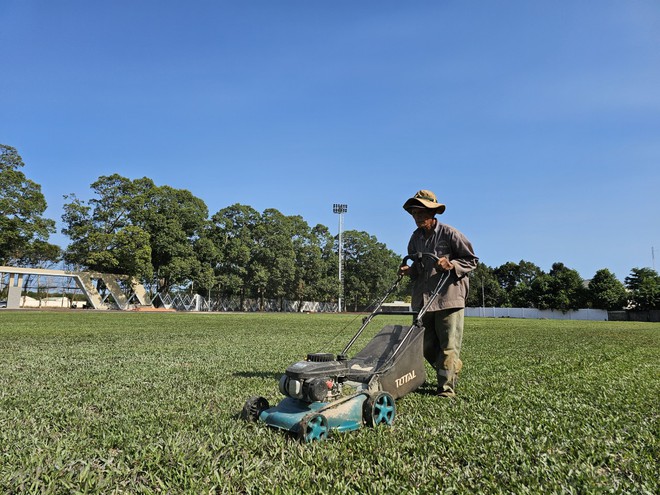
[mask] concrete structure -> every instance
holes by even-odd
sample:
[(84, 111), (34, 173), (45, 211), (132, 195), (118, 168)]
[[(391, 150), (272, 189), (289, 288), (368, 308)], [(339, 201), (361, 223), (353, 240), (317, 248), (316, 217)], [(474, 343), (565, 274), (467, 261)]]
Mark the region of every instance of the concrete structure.
[(23, 308), (71, 308), (71, 300), (67, 297), (48, 297), (40, 299), (36, 299), (29, 296), (23, 295), (21, 298), (21, 302), (20, 306)]
[[(73, 280), (78, 288), (86, 298), (89, 306), (95, 309), (110, 309), (109, 298), (113, 300), (117, 308), (124, 310), (131, 308), (131, 301), (136, 301), (137, 305), (151, 307), (151, 302), (148, 298), (144, 287), (133, 279), (125, 275), (45, 269), (25, 268), (4, 266), (0, 266), (0, 277), (3, 278), (8, 275), (8, 286), (7, 309), (17, 309), (21, 307), (21, 297), (24, 286), (24, 282), (27, 276), (66, 277)], [(96, 289), (95, 280), (102, 280), (108, 291), (104, 298)], [(131, 282), (132, 293), (127, 297), (121, 289), (120, 282)]]
[(382, 312), (395, 312), (408, 311), (412, 311), (411, 304), (401, 301), (395, 301), (391, 303), (383, 303), (381, 309)]

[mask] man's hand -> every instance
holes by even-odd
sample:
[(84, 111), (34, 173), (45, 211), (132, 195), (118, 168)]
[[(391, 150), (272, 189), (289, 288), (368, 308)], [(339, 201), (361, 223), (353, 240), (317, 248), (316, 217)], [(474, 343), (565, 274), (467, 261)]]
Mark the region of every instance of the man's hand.
[(402, 276), (406, 275), (410, 275), (410, 267), (407, 265), (403, 265), (399, 267), (398, 275)]
[(437, 266), (443, 269), (444, 270), (449, 271), (453, 269), (454, 268), (454, 264), (446, 257), (442, 257), (437, 261)]

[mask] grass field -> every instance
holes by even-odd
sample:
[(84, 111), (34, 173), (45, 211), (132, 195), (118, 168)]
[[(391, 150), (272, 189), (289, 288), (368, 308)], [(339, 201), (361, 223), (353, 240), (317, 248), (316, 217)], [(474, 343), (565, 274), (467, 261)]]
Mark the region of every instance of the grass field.
[[(339, 352), (360, 324), (353, 316), (314, 314), (165, 314), (78, 312), (0, 312), (0, 493), (255, 493), (658, 493), (660, 365), (660, 324), (467, 318), (463, 352), (464, 366), (457, 399), (440, 399), (422, 389), (398, 401), (395, 425), (330, 436), (329, 441), (305, 445), (280, 432), (238, 420), (238, 414), (249, 395), (264, 395), (273, 404), (279, 400), (277, 381), (287, 366), (314, 351)], [(376, 331), (388, 320), (376, 319), (370, 328)]]

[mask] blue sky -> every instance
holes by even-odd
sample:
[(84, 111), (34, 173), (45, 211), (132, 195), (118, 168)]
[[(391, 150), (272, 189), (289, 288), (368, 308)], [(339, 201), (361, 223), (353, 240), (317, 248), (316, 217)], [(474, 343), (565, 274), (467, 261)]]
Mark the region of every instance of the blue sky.
[[(547, 271), (558, 260), (590, 279), (598, 269), (609, 268), (622, 280), (633, 267), (652, 266), (652, 246), (660, 257), (660, 4), (657, 0), (583, 1), (269, 1), (72, 1), (0, 0), (0, 143), (14, 146), (24, 158), (26, 175), (41, 185), (49, 205), (46, 215), (60, 222), (64, 193), (90, 199), (89, 185), (101, 175), (116, 173), (132, 178), (148, 176), (158, 184), (187, 189), (205, 201), (211, 214), (235, 202), (303, 217), (310, 225), (325, 224), (336, 234), (339, 218), (331, 212), (333, 202), (349, 204), (343, 228), (366, 231), (402, 255), (414, 223), (400, 206), (419, 189), (432, 189), (448, 207), (440, 219), (466, 233), (482, 261), (491, 266), (525, 259)], [(60, 234), (50, 239), (65, 246), (67, 239)]]

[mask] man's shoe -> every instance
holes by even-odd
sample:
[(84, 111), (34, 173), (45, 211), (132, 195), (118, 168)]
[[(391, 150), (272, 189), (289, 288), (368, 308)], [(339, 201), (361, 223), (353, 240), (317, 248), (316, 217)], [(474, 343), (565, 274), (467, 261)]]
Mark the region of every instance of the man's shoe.
[(436, 394), (437, 396), (447, 398), (455, 397), (456, 395), (455, 391), (447, 387), (438, 390)]

